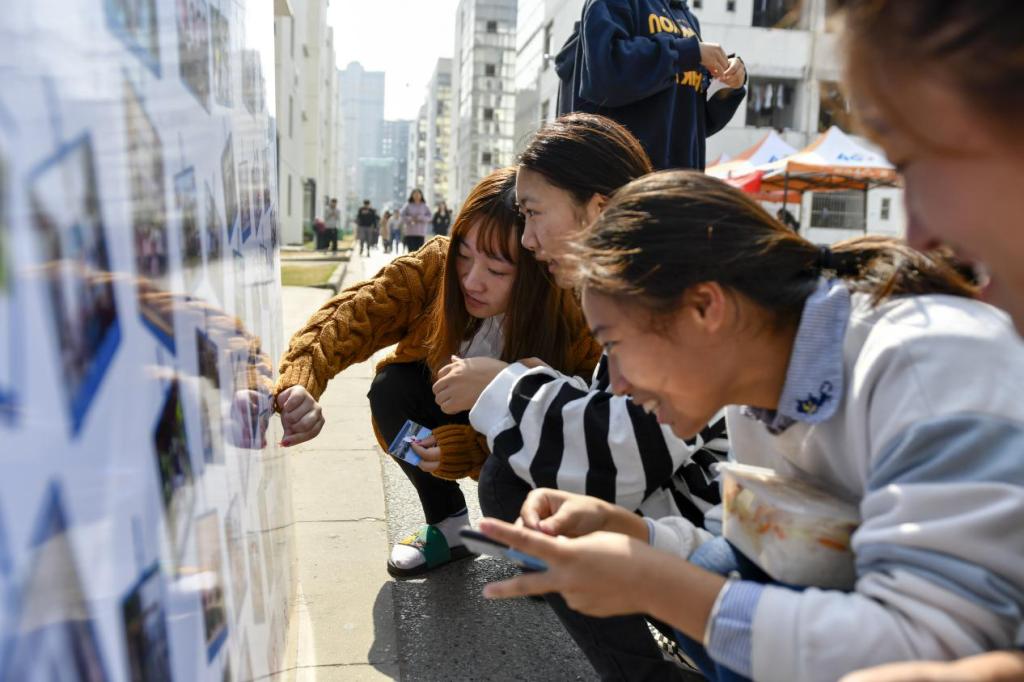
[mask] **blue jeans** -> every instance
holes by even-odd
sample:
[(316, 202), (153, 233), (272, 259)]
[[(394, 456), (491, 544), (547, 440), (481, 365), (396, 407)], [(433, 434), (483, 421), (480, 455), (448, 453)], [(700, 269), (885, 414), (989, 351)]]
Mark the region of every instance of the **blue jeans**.
[[(718, 537), (702, 545), (690, 557), (690, 562), (711, 572), (723, 575), (738, 574), (740, 579), (767, 584), (779, 584), (726, 540)], [(676, 637), (679, 647), (698, 667), (710, 682), (749, 682), (749, 678), (743, 676), (725, 667), (711, 659), (702, 643), (692, 639), (676, 630)]]

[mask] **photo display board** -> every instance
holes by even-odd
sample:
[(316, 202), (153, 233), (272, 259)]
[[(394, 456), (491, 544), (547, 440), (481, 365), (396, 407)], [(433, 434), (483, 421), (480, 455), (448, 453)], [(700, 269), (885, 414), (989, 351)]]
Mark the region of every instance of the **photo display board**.
[(290, 487), (279, 419), (271, 419), (274, 371), (282, 350), (276, 173), (273, 6), (270, 0), (37, 0), (6, 4), (0, 14), (0, 377), (0, 680), (253, 680), (282, 671), (294, 584)]

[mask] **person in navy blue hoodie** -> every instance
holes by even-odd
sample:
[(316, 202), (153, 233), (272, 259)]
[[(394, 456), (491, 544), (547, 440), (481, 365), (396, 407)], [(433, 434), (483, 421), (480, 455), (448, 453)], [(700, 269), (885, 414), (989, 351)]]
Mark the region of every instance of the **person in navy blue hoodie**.
[[(746, 73), (741, 59), (727, 55), (719, 45), (702, 41), (699, 23), (683, 0), (586, 0), (581, 21), (556, 58), (556, 71), (561, 81), (558, 106), (559, 115), (575, 111), (602, 114), (624, 125), (640, 140), (657, 169), (681, 168), (704, 169), (706, 138), (723, 128), (734, 114), (746, 94)], [(712, 78), (717, 78), (725, 87), (707, 96)]]

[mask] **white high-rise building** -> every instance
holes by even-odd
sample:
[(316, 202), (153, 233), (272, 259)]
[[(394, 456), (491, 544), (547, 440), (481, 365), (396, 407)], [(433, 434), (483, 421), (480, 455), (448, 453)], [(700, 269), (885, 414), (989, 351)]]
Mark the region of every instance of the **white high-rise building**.
[(305, 168), (305, 135), (303, 127), (303, 111), (305, 103), (305, 87), (302, 44), (304, 40), (306, 23), (305, 0), (292, 0), (289, 6), (281, 8), (275, 18), (276, 98), (278, 185), (279, 198), (278, 207), (282, 244), (301, 244), (303, 240), (304, 217), (303, 204)]
[[(793, 147), (801, 149), (834, 124), (850, 132), (850, 116), (838, 86), (840, 67), (835, 33), (830, 19), (835, 0), (690, 0), (689, 5), (701, 24), (703, 38), (743, 57), (748, 73), (748, 96), (726, 128), (708, 139), (707, 159), (710, 164), (724, 154), (732, 157), (753, 145), (774, 128)], [(584, 0), (519, 0), (516, 75), (517, 97), (516, 126), (517, 150), (540, 123), (555, 118), (559, 83), (553, 61), (580, 18)], [(905, 220), (898, 189), (876, 189), (868, 193), (867, 202), (862, 192), (806, 193), (801, 210), (803, 227), (811, 229), (823, 213), (847, 215), (849, 225), (866, 222), (869, 232), (901, 234)], [(852, 235), (850, 229), (833, 229), (828, 234), (815, 229), (814, 239), (830, 241)]]
[(516, 28), (517, 0), (461, 0), (457, 13), (452, 81), (453, 95), (451, 157), (451, 175), (449, 183), (449, 205), (460, 205), (477, 181), (494, 169), (511, 164), (514, 160)]
[(407, 190), (409, 164), (408, 155), (410, 130), (414, 125), (415, 121), (403, 120), (395, 120), (383, 122), (380, 157), (394, 160), (394, 167), (393, 190), (390, 197), (380, 202), (378, 208), (401, 208), (404, 204), (408, 195)]
[(440, 58), (427, 89), (426, 105), (426, 160), (424, 184), (425, 199), (432, 208), (441, 200), (448, 201), (449, 189), (451, 149), (452, 71), (452, 59)]
[(333, 29), (326, 25), (328, 0), (304, 0), (296, 3), (296, 13), (305, 10), (306, 20), (305, 41), (302, 46), (305, 87), (304, 91), (305, 101), (302, 113), (305, 151), (304, 158), (306, 217), (310, 221), (323, 215), (327, 199), (336, 193), (337, 185), (333, 182), (334, 170), (330, 155), (338, 122), (336, 88), (336, 55), (333, 42)]
[(279, 214), (282, 244), (301, 244), (314, 219), (322, 214), (323, 198), (338, 188), (335, 145), (339, 126), (337, 107), (333, 31), (326, 24), (328, 0), (290, 0), (290, 3), (275, 3), (276, 105), (278, 161)]
[(515, 151), (521, 152), (530, 136), (544, 122), (551, 120), (556, 116), (559, 82), (554, 67), (554, 59), (563, 44), (571, 34), (575, 23), (580, 19), (584, 0), (519, 0), (517, 37), (515, 82), (516, 86)]
[(366, 71), (360, 63), (352, 62), (340, 74), (340, 95), (343, 143), (341, 152), (344, 166), (344, 185), (347, 191), (342, 204), (346, 218), (350, 220), (365, 197), (361, 196), (367, 190), (363, 170), (372, 169), (374, 187), (381, 187), (379, 163), (360, 163), (364, 159), (379, 159), (384, 110), (385, 73)]
[(420, 109), (416, 119), (410, 127), (409, 132), (407, 156), (408, 161), (406, 191), (406, 199), (414, 189), (421, 189), (425, 186), (427, 158), (427, 109), (425, 103)]

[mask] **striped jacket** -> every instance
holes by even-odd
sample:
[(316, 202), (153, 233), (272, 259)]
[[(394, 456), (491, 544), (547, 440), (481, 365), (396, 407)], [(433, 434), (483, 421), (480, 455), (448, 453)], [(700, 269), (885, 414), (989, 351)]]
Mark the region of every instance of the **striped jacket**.
[(607, 357), (603, 355), (589, 386), (580, 377), (569, 377), (546, 367), (530, 369), (519, 363), (508, 366), (485, 390), (469, 415), (472, 426), (486, 436), (492, 455), (505, 459), (512, 470), (532, 487), (548, 487), (595, 496), (651, 517), (682, 516), (702, 528), (704, 513), (720, 502), (719, 488), (710, 467), (727, 455), (724, 413), (719, 413), (697, 438), (685, 442), (628, 398), (611, 394)]

